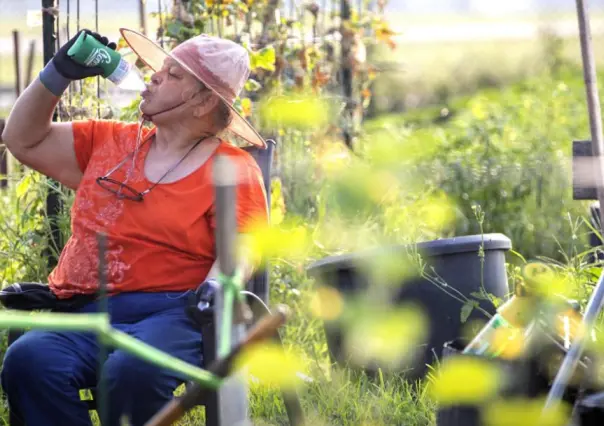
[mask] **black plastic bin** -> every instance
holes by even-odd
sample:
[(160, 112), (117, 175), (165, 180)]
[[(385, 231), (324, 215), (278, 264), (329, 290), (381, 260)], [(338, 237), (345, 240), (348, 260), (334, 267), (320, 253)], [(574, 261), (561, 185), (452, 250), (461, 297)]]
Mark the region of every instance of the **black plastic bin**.
[[(507, 382), (499, 391), (497, 399), (507, 400), (530, 399), (543, 401), (551, 388), (555, 374), (567, 352), (558, 340), (550, 337), (535, 349), (526, 357), (510, 360), (498, 358), (487, 358), (476, 355), (461, 353), (468, 341), (456, 340), (445, 343), (442, 352), (442, 365), (457, 357), (475, 358), (485, 360), (500, 369)], [(588, 395), (593, 394), (597, 388), (594, 366), (586, 354), (581, 359), (573, 376), (564, 393), (563, 401), (570, 406), (577, 404), (578, 409), (575, 415), (575, 421), (568, 426), (592, 426), (603, 424), (595, 422), (603, 420), (604, 396), (596, 395), (585, 400), (580, 399)], [(490, 402), (484, 401), (479, 405), (458, 405), (438, 406), (436, 413), (436, 426), (482, 426), (482, 411)], [(576, 415), (580, 415), (578, 424)]]
[[(509, 292), (505, 262), (505, 253), (512, 248), (510, 239), (501, 234), (486, 234), (465, 236), (418, 243), (416, 246), (428, 268), (432, 268), (449, 286), (457, 290), (467, 297), (472, 298), (471, 293), (480, 291), (482, 281), (486, 291), (500, 298), (506, 298)], [(426, 365), (432, 363), (435, 357), (440, 355), (445, 342), (462, 337), (461, 309), (463, 305), (433, 283), (421, 277), (413, 277), (399, 284), (395, 303), (410, 302), (419, 304), (427, 314), (431, 324), (427, 343), (419, 351), (418, 361), (404, 372), (405, 377), (411, 380), (423, 378), (428, 370)], [(325, 285), (329, 285), (339, 290), (346, 297), (367, 288), (368, 278), (359, 265), (361, 261), (366, 261), (376, 257), (395, 254), (403, 257), (408, 255), (411, 246), (395, 246), (381, 249), (324, 258), (312, 264), (308, 269), (309, 274)], [(333, 361), (344, 364), (348, 359), (341, 349), (342, 343), (341, 330), (337, 322), (326, 322), (325, 327), (329, 350)], [(375, 364), (359, 366), (347, 365), (360, 368), (372, 374), (381, 366)], [(475, 308), (468, 319), (488, 319)], [(481, 307), (492, 314), (495, 310), (491, 303), (481, 301)], [(481, 260), (478, 253), (482, 244), (484, 248), (484, 268), (481, 272)]]
[(604, 424), (604, 392), (600, 392), (588, 396), (578, 402), (575, 414), (576, 419), (575, 424), (578, 426), (600, 426)]

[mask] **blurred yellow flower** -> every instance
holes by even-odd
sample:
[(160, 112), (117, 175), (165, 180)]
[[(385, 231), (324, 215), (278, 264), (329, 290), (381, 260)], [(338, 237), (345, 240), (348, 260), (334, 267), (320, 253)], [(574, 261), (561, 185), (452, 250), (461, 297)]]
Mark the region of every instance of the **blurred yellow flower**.
[(557, 296), (568, 296), (572, 293), (573, 287), (573, 283), (571, 279), (556, 271), (547, 264), (540, 262), (532, 262), (525, 265), (523, 269), (523, 277), (528, 291), (538, 296), (557, 300)]
[(471, 110), (472, 114), (475, 118), (479, 120), (483, 120), (487, 118), (488, 114), (486, 109), (485, 102), (481, 100), (477, 100), (479, 101), (474, 101), (471, 106)]
[(487, 400), (497, 394), (502, 380), (501, 372), (497, 366), (485, 359), (472, 358), (466, 357), (454, 357), (444, 361), (434, 380), (429, 388), (433, 396), (441, 405), (474, 404)]
[(291, 388), (295, 387), (298, 380), (297, 373), (303, 372), (304, 364), (301, 358), (289, 352), (285, 352), (282, 346), (276, 343), (269, 342), (254, 345), (244, 350), (240, 355), (235, 362), (235, 369), (246, 368), (249, 375), (258, 381), (260, 385), (269, 386), (277, 386), (283, 388)]
[(242, 115), (245, 117), (250, 117), (252, 113), (252, 102), (250, 98), (246, 97), (242, 99), (241, 98), (241, 103)]
[(412, 304), (407, 304), (393, 308), (381, 307), (377, 309), (360, 309), (353, 317), (349, 317), (345, 339), (345, 347), (351, 360), (362, 365), (374, 361), (378, 362), (385, 368), (398, 368), (403, 363), (410, 361), (418, 347), (424, 343), (429, 326), (428, 319), (423, 311), (419, 306)]
[(282, 191), (282, 183), (280, 178), (273, 178), (271, 181), (271, 200), (270, 223), (273, 225), (278, 225), (282, 223), (285, 217), (286, 209), (285, 202)]
[(251, 254), (256, 262), (264, 262), (272, 258), (276, 258), (291, 259), (303, 257), (309, 252), (312, 242), (306, 228), (302, 225), (298, 224), (292, 224), (284, 221), (277, 225), (273, 225), (262, 222), (251, 225), (247, 230), (242, 241), (242, 250)]
[(417, 225), (433, 231), (439, 231), (451, 225), (455, 219), (455, 210), (454, 205), (450, 199), (444, 193), (440, 192), (435, 194), (421, 198), (412, 207)]
[(549, 409), (544, 411), (545, 401), (541, 399), (513, 399), (509, 400), (500, 400), (490, 403), (484, 407), (482, 415), (484, 426), (518, 426), (522, 425), (531, 426), (562, 426), (567, 425), (570, 419), (570, 408), (565, 404), (556, 405)]
[(492, 343), (493, 351), (499, 358), (510, 359), (516, 358), (521, 355), (525, 347), (525, 340), (523, 330), (514, 328), (502, 327), (496, 329), (494, 334)]
[(344, 306), (344, 300), (339, 291), (331, 287), (321, 286), (315, 292), (312, 298), (310, 307), (313, 314), (314, 315), (319, 318), (328, 321), (337, 319), (342, 313)]
[(278, 96), (270, 96), (265, 100), (260, 102), (258, 109), (259, 115), (268, 127), (275, 128), (285, 128), (308, 129), (319, 128), (327, 125), (330, 121), (330, 109), (327, 101), (315, 95), (295, 94), (290, 95)]

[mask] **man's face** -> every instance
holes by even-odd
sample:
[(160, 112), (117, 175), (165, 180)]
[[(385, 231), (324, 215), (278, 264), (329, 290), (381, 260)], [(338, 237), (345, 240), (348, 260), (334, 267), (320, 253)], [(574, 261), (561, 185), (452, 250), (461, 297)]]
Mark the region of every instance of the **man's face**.
[(151, 81), (146, 90), (142, 92), (142, 96), (143, 100), (140, 106), (141, 111), (145, 114), (152, 116), (173, 108), (185, 102), (190, 103), (190, 108), (175, 108), (175, 110), (167, 112), (166, 117), (169, 113), (174, 118), (173, 112), (180, 118), (183, 111), (190, 111), (197, 105), (204, 102), (202, 101), (211, 94), (194, 76), (189, 73), (175, 61), (170, 58), (166, 58), (163, 67), (152, 75)]

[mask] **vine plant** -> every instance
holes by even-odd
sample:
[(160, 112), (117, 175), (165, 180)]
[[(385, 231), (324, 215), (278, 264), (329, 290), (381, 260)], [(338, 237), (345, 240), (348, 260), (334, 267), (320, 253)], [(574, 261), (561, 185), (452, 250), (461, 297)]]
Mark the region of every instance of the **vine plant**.
[[(161, 17), (162, 26), (158, 30), (157, 36), (169, 48), (200, 33), (210, 33), (231, 39), (245, 46), (250, 53), (252, 73), (245, 87), (244, 93), (237, 101), (237, 108), (242, 114), (264, 129), (270, 125), (272, 131), (280, 131), (278, 123), (263, 123), (254, 104), (270, 96), (284, 96), (304, 93), (323, 97), (335, 102), (341, 112), (337, 127), (357, 135), (365, 111), (371, 100), (371, 84), (376, 76), (376, 71), (367, 61), (367, 46), (384, 42), (394, 48), (393, 32), (383, 18), (384, 0), (379, 0), (373, 10), (369, 10), (369, 0), (362, 0), (362, 10), (353, 10), (348, 19), (341, 19), (340, 12), (343, 4), (350, 8), (349, 0), (328, 6), (326, 0), (320, 5), (316, 2), (307, 2), (296, 5), (293, 1), (289, 6), (289, 17), (285, 11), (288, 6), (281, 0), (173, 0), (170, 12)], [(352, 99), (345, 99), (341, 75), (346, 67), (352, 72)], [(343, 51), (349, 54), (345, 57), (341, 55)]]

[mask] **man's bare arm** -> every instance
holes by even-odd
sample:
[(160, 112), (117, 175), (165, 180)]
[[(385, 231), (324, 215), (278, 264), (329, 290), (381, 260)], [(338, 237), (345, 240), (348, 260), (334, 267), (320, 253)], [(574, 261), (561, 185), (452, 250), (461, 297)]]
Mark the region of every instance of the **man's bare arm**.
[(37, 77), (17, 100), (8, 118), (1, 138), (13, 156), (22, 163), (45, 175), (54, 179), (71, 188), (76, 188), (82, 176), (75, 155), (73, 131), (71, 123), (52, 123), (52, 114), (60, 98), (50, 92)]
[(103, 70), (99, 67), (87, 67), (72, 60), (68, 53), (69, 49), (83, 32), (110, 48), (115, 49), (115, 43), (109, 43), (107, 38), (87, 30), (82, 30), (61, 47), (35, 80), (17, 100), (11, 112), (1, 137), (9, 150), (17, 159), (26, 165), (58, 181), (71, 188), (77, 188), (82, 176), (75, 154), (73, 131), (71, 123), (52, 123), (52, 114), (62, 94), (67, 88), (70, 82), (102, 74)]

